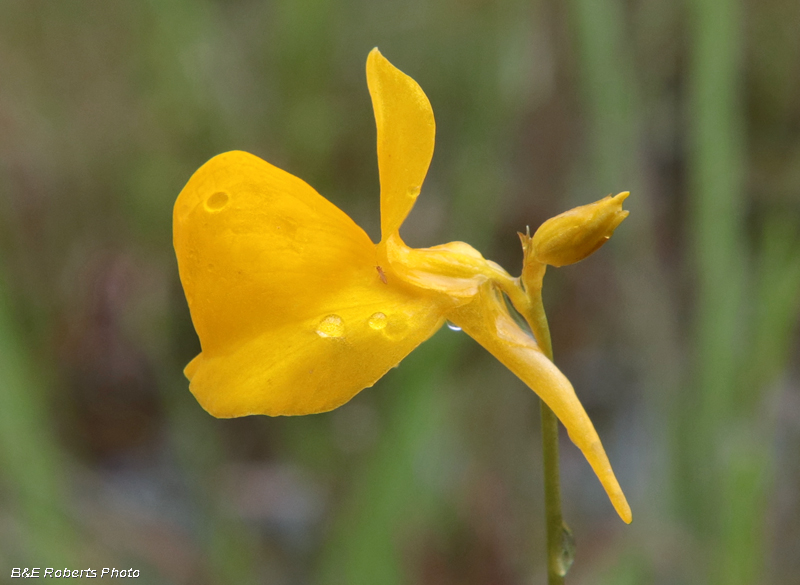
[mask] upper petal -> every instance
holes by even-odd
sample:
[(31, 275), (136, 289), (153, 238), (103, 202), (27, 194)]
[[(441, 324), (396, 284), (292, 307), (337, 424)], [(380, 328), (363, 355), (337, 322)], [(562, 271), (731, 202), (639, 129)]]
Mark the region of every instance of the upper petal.
[(434, 149), (435, 125), (432, 109), (427, 97), (417, 83), (394, 66), (375, 48), (370, 52), (367, 62), (367, 79), (376, 121), (378, 160), (381, 191), (381, 218), (382, 240), (397, 231), (415, 203), (430, 164)]
[(174, 242), (182, 282), (203, 352), (186, 367), (192, 391), (203, 406), (215, 416), (227, 417), (251, 414), (302, 414), (333, 409), (372, 384), (440, 326), (443, 310), (435, 298), (377, 270), (375, 245), (348, 216), (299, 179), (248, 153), (232, 152), (215, 157), (198, 170), (178, 197), (174, 211)]
[(500, 294), (491, 284), (487, 283), (471, 303), (459, 307), (447, 313), (447, 318), (465, 331), (536, 392), (553, 411), (567, 429), (571, 440), (579, 447), (594, 470), (620, 517), (628, 524), (631, 520), (631, 510), (618, 483), (599, 438), (588, 416), (579, 401), (570, 382), (542, 352), (533, 338), (522, 331), (509, 314)]

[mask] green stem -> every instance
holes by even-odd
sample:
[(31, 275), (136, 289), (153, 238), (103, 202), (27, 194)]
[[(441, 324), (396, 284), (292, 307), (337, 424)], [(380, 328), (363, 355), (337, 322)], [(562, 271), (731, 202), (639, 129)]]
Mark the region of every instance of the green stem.
[(559, 467), (558, 420), (554, 413), (545, 403), (540, 401), (545, 498), (547, 539), (548, 563), (548, 585), (558, 585), (564, 583), (562, 558), (563, 540), (563, 521), (561, 507)]
[[(564, 551), (564, 526), (561, 508), (559, 462), (559, 421), (551, 409), (541, 400), (540, 406), (542, 441), (546, 520), (548, 573), (548, 585), (560, 585), (564, 583), (565, 566), (563, 561)], [(529, 263), (526, 265), (530, 272), (523, 277), (529, 302), (525, 304), (523, 314), (544, 354), (552, 361), (553, 357), (552, 342), (541, 296), (541, 283), (547, 266)]]
[[(564, 583), (564, 567), (562, 562), (563, 550), (563, 520), (561, 506), (559, 462), (559, 422), (555, 414), (544, 402), (540, 400), (540, 407), (544, 479), (548, 561), (548, 585), (559, 585)], [(536, 327), (534, 333), (545, 355), (552, 361), (553, 357), (552, 345), (548, 326), (540, 296), (533, 305)]]

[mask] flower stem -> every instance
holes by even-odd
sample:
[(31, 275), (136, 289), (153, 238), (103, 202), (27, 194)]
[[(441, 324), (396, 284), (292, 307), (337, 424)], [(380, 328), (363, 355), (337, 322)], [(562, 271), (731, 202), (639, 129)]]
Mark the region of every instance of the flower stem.
[[(562, 562), (563, 550), (563, 522), (561, 506), (559, 462), (559, 423), (557, 417), (544, 401), (540, 401), (540, 407), (542, 442), (545, 497), (548, 570), (548, 585), (560, 585), (564, 583), (564, 567)], [(542, 351), (552, 362), (553, 358), (552, 345), (549, 328), (540, 295), (532, 305), (532, 328)]]
[(563, 522), (561, 508), (559, 467), (558, 420), (554, 413), (545, 403), (540, 401), (545, 497), (547, 542), (548, 576), (548, 585), (559, 585), (564, 583), (562, 558), (563, 552)]
[[(559, 463), (559, 421), (551, 409), (541, 400), (540, 407), (545, 498), (548, 577), (548, 585), (563, 585), (567, 567), (564, 562), (565, 550), (563, 521), (561, 507)], [(552, 361), (553, 353), (549, 328), (541, 296), (541, 287), (546, 265), (527, 263), (529, 272), (524, 275), (525, 287), (528, 303), (520, 303), (521, 311), (544, 354)]]

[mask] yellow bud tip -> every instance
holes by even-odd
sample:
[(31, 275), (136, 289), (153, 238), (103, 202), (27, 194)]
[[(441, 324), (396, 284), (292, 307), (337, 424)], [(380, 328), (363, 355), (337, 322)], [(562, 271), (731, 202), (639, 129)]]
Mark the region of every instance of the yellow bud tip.
[(547, 221), (538, 229), (529, 243), (531, 253), (530, 257), (542, 263), (558, 267), (575, 263), (585, 258), (601, 247), (611, 236), (618, 225), (628, 216), (629, 212), (622, 209), (622, 203), (631, 193), (623, 192), (615, 196), (608, 196), (594, 203), (574, 208)]

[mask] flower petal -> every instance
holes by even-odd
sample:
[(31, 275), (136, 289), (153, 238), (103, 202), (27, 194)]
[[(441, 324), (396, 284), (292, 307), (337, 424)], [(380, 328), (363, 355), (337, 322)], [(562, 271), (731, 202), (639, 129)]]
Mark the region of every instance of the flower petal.
[(375, 48), (370, 52), (367, 62), (367, 79), (377, 125), (378, 160), (381, 191), (381, 227), (384, 240), (397, 231), (415, 203), (430, 164), (434, 149), (435, 125), (432, 109), (427, 97), (416, 82), (395, 67)]
[(473, 301), (448, 313), (447, 318), (472, 337), (535, 391), (546, 404), (551, 408), (567, 429), (571, 440), (579, 447), (594, 470), (620, 517), (627, 523), (631, 523), (631, 510), (617, 481), (597, 433), (579, 401), (570, 382), (542, 352), (533, 338), (522, 331), (509, 314), (499, 292), (487, 282)]
[(178, 197), (174, 211), (174, 241), (181, 278), (203, 351), (185, 369), (191, 389), (203, 407), (215, 416), (228, 417), (252, 414), (303, 414), (334, 409), (374, 382), (435, 331), (443, 323), (443, 309), (433, 296), (413, 289), (377, 270), (375, 245), (348, 216), (299, 179), (248, 153), (232, 152), (215, 157), (198, 170)]

